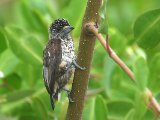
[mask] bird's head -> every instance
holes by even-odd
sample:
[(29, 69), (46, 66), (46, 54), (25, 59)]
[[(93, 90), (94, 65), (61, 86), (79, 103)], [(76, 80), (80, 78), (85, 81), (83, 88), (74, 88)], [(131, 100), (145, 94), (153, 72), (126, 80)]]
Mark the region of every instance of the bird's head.
[(61, 37), (66, 35), (70, 33), (74, 28), (71, 26), (70, 25), (67, 20), (66, 20), (62, 18), (63, 19), (58, 19), (54, 20), (54, 21), (49, 28), (49, 34), (53, 35), (57, 35)]

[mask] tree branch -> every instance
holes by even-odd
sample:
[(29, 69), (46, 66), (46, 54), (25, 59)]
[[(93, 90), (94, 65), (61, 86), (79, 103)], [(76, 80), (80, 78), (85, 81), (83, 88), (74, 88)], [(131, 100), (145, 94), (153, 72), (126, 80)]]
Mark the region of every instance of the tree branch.
[(89, 76), (90, 72), (90, 68), (94, 49), (96, 37), (92, 34), (87, 34), (84, 28), (84, 25), (89, 22), (94, 22), (98, 23), (100, 18), (99, 17), (98, 12), (102, 2), (102, 0), (88, 0), (88, 1), (83, 21), (82, 27), (80, 40), (78, 53), (77, 60), (78, 64), (87, 69), (83, 71), (79, 69), (76, 69), (74, 76), (72, 87), (71, 96), (74, 102), (70, 103), (69, 104), (68, 110), (67, 113), (67, 119), (70, 120), (80, 120), (82, 119), (82, 115), (84, 100), (86, 94), (88, 83)]
[[(95, 27), (95, 23), (90, 22), (85, 25), (86, 26), (86, 30), (89, 32), (93, 33), (98, 39), (102, 45), (108, 53), (113, 60), (119, 65), (130, 78), (134, 81), (134, 74), (130, 69), (116, 54), (109, 45), (103, 37), (102, 34), (98, 33), (98, 29)], [(148, 107), (153, 110), (154, 113), (158, 116), (160, 116), (160, 106), (159, 104), (152, 94), (152, 93), (147, 87), (146, 94), (148, 98), (149, 98), (146, 104), (147, 104)]]
[(132, 80), (134, 80), (134, 74), (133, 73), (127, 65), (119, 58), (109, 45), (103, 37), (102, 34), (98, 33), (98, 29), (96, 28), (94, 24), (96, 23), (87, 23), (86, 25), (86, 29), (91, 32), (94, 33), (94, 34), (98, 39), (102, 45), (108, 53), (111, 58), (125, 71)]

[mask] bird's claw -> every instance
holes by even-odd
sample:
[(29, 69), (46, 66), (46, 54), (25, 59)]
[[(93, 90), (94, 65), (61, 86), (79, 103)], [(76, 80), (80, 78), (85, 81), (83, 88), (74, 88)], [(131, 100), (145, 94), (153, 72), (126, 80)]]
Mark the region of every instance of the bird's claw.
[(83, 67), (80, 67), (82, 66), (78, 65), (76, 61), (73, 61), (74, 66), (75, 66), (81, 70), (85, 70), (87, 68)]
[(74, 102), (72, 98), (71, 97), (71, 91), (68, 90), (64, 88), (62, 89), (67, 92), (67, 94), (69, 102)]

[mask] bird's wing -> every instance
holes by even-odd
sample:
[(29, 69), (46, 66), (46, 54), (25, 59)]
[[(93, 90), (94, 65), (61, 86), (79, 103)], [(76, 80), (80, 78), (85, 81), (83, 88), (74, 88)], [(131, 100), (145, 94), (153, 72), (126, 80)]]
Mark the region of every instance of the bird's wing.
[(60, 74), (59, 65), (61, 61), (62, 55), (61, 44), (61, 40), (59, 39), (53, 39), (55, 40), (50, 40), (43, 53), (43, 76), (46, 88), (49, 94), (52, 95), (54, 94), (56, 88), (55, 87), (56, 82), (60, 75), (58, 74)]

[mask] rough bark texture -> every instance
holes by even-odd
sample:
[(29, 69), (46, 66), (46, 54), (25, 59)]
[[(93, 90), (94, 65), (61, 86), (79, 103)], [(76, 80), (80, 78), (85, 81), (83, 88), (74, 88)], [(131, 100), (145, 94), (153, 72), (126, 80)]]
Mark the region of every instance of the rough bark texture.
[(92, 59), (95, 43), (96, 37), (93, 35), (91, 35), (87, 34), (85, 29), (84, 28), (85, 24), (89, 22), (95, 23), (99, 23), (99, 17), (98, 12), (102, 2), (102, 0), (88, 0), (88, 1), (85, 13), (83, 20), (81, 33), (79, 47), (77, 59), (79, 61), (77, 61), (79, 65), (86, 68), (86, 70), (84, 70), (76, 69), (72, 86), (71, 96), (74, 102), (73, 103), (69, 103), (69, 105), (67, 113), (67, 120), (81, 120), (82, 118), (82, 114), (84, 102), (85, 97), (87, 89), (88, 83), (89, 78), (90, 70)]

